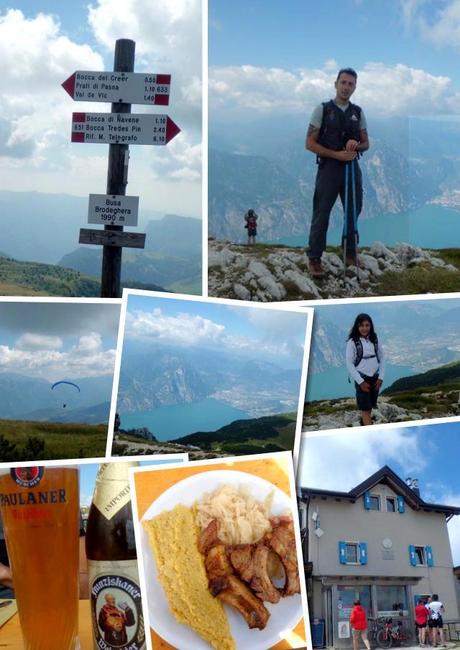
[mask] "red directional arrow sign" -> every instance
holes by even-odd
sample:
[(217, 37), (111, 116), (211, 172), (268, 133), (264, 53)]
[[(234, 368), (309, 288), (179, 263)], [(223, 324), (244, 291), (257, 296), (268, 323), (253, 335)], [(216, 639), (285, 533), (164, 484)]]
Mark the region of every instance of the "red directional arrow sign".
[(161, 114), (104, 113), (72, 113), (72, 142), (114, 144), (167, 145), (181, 130), (169, 116)]
[(145, 104), (168, 105), (171, 80), (171, 74), (159, 74), (124, 72), (75, 71), (67, 80), (63, 82), (62, 86), (71, 97), (77, 101)]

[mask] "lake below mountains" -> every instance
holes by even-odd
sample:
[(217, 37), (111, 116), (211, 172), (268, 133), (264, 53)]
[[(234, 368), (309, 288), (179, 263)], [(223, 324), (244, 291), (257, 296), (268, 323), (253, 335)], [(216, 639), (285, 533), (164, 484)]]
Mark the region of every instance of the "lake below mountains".
[[(460, 247), (460, 212), (446, 207), (430, 204), (409, 212), (395, 214), (384, 214), (373, 218), (365, 219), (365, 209), (362, 217), (357, 221), (360, 235), (360, 246), (369, 246), (378, 241), (388, 246), (393, 246), (402, 242), (411, 244), (418, 247), (436, 249)], [(308, 235), (308, 228), (306, 227), (305, 236), (287, 237), (272, 243), (280, 243), (292, 246), (306, 246)], [(327, 241), (328, 245), (337, 246), (341, 245), (342, 226), (329, 229)], [(263, 224), (261, 223), (258, 241), (263, 241)], [(312, 206), (306, 206), (306, 214), (310, 214)]]
[[(355, 396), (355, 390), (353, 381), (348, 382), (348, 373), (346, 368), (344, 366), (337, 368), (330, 368), (320, 373), (314, 374), (309, 374), (307, 382), (307, 401), (334, 399), (344, 397), (351, 397)], [(416, 374), (410, 367), (390, 364), (387, 363), (385, 367), (385, 375), (382, 390), (388, 387), (398, 379)]]
[(236, 420), (251, 419), (251, 415), (224, 402), (211, 398), (207, 398), (198, 402), (161, 406), (153, 410), (133, 413), (120, 413), (121, 423), (120, 427), (125, 430), (145, 427), (160, 441), (167, 441), (200, 431), (214, 431)]

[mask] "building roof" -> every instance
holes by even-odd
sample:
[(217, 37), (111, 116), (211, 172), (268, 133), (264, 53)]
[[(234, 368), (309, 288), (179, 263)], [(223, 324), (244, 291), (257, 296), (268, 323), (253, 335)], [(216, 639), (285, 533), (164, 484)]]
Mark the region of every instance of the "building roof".
[(304, 499), (314, 496), (322, 498), (331, 498), (340, 501), (347, 501), (353, 503), (365, 493), (380, 483), (388, 485), (397, 494), (404, 497), (406, 503), (415, 510), (420, 510), (437, 512), (442, 513), (449, 517), (460, 514), (460, 507), (425, 502), (418, 493), (407, 485), (389, 466), (385, 465), (364, 481), (353, 488), (348, 492), (324, 490), (306, 487), (300, 487), (300, 498)]

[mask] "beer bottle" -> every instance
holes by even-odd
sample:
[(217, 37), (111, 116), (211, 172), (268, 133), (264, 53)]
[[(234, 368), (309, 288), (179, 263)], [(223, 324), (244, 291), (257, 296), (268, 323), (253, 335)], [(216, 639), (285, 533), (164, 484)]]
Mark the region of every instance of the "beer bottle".
[(96, 480), (96, 485), (88, 518), (86, 538), (86, 553), (88, 560), (89, 590), (90, 595), (94, 645), (94, 649), (140, 650), (145, 648), (145, 633), (140, 592), (128, 472), (128, 468), (139, 464), (135, 462), (114, 462), (100, 465)]

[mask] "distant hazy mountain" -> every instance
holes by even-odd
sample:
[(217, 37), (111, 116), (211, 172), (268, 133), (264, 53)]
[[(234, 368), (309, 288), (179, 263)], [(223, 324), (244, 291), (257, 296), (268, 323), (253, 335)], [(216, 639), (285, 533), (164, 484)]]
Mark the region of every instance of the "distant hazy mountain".
[[(122, 261), (122, 282), (128, 284), (133, 281), (177, 291), (181, 286), (187, 287), (194, 284), (201, 286), (201, 267), (202, 225), (201, 220), (173, 215), (168, 215), (157, 221), (150, 221), (146, 229), (146, 245), (144, 250), (124, 249)], [(85, 246), (63, 256), (59, 262), (61, 266), (73, 269), (100, 278), (102, 254), (101, 247), (93, 246)]]
[[(73, 381), (80, 387), (80, 393), (59, 395), (51, 389), (53, 382), (38, 378), (31, 378), (12, 373), (0, 373), (0, 419), (47, 419), (51, 421), (68, 421), (67, 413), (74, 409), (80, 409), (84, 412), (93, 409), (98, 405), (110, 401), (112, 385), (112, 376), (93, 378), (85, 378)], [(98, 422), (103, 420), (85, 420), (81, 422)], [(41, 416), (35, 418), (40, 412)]]
[(47, 409), (43, 409), (29, 413), (25, 416), (19, 417), (16, 419), (21, 420), (63, 422), (89, 424), (103, 424), (108, 422), (110, 411), (110, 402), (106, 402), (89, 407), (64, 409), (59, 411)]
[[(252, 206), (260, 215), (260, 242), (306, 234), (309, 226), (316, 171), (315, 158), (304, 146), (308, 117), (290, 116), (278, 116), (242, 123), (210, 124), (209, 179), (209, 233), (216, 238), (239, 242), (245, 239), (243, 215)], [(401, 214), (420, 207), (442, 196), (442, 205), (452, 206), (459, 203), (455, 193), (460, 181), (460, 160), (457, 155), (460, 144), (460, 125), (453, 123), (443, 123), (416, 120), (370, 120), (369, 127), (371, 148), (360, 160), (366, 204), (361, 219), (372, 219), (384, 214)], [(338, 202), (332, 213), (332, 228), (342, 221), (342, 209)], [(227, 138), (225, 134), (230, 132), (233, 138)]]
[(250, 362), (246, 359), (237, 359), (228, 353), (220, 351), (192, 350), (185, 348), (170, 348), (134, 343), (127, 340), (124, 345), (121, 369), (117, 408), (121, 412), (149, 411), (159, 406), (199, 401), (207, 397), (213, 397), (248, 412), (271, 407), (278, 411), (287, 410), (279, 405), (289, 401), (291, 409), (296, 407), (292, 403), (297, 397), (300, 386), (300, 376), (297, 371), (285, 369), (274, 363)]
[[(366, 310), (372, 317), (388, 363), (404, 366), (409, 366), (420, 372), (455, 360), (460, 357), (460, 347), (458, 343), (458, 330), (460, 326), (460, 308), (450, 308), (447, 301), (427, 301), (423, 303), (414, 301), (409, 303), (393, 303), (390, 309), (387, 303), (378, 303), (366, 305)], [(345, 349), (347, 336), (355, 318), (362, 309), (362, 304), (316, 309), (311, 350), (310, 375), (314, 382), (314, 374), (322, 372), (331, 368), (345, 366)], [(340, 310), (339, 322), (334, 320), (334, 315), (338, 316)]]
[[(64, 194), (44, 194), (36, 192), (0, 192), (0, 212), (4, 226), (1, 241), (1, 246), (4, 257), (22, 261), (55, 264), (100, 279), (102, 248), (98, 246), (78, 246), (80, 228), (87, 227), (87, 213), (88, 199)], [(149, 290), (167, 288), (171, 290), (197, 293), (201, 292), (202, 220), (174, 215), (167, 215), (160, 219), (161, 214), (153, 211), (143, 211), (141, 201), (138, 232), (146, 232), (146, 250), (123, 249), (122, 282), (130, 286), (146, 285)], [(99, 295), (99, 289), (90, 294), (88, 289), (82, 289), (79, 293), (53, 292), (51, 288), (44, 286), (41, 295)], [(9, 285), (17, 284), (10, 276), (11, 268), (7, 276), (1, 275), (2, 281)], [(6, 287), (3, 293), (14, 294), (16, 289)]]

